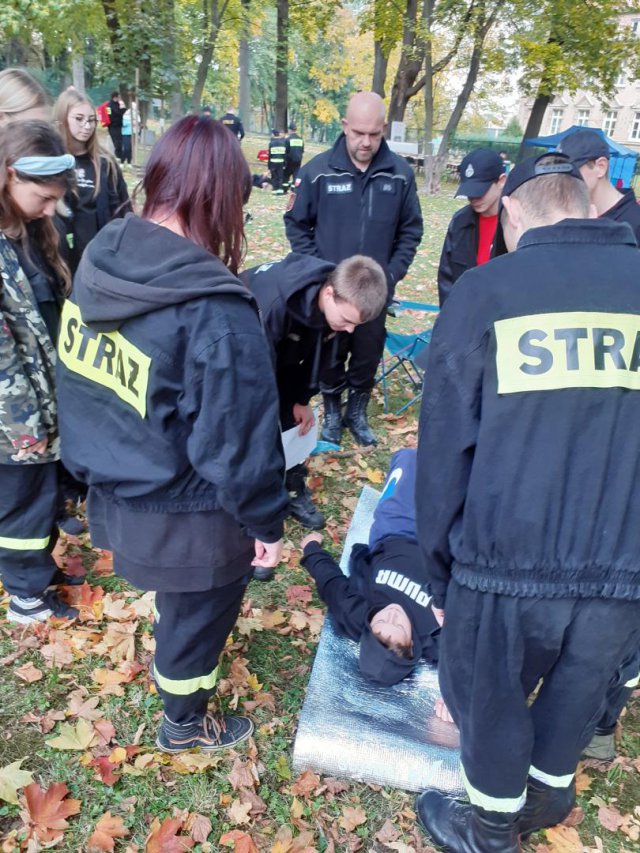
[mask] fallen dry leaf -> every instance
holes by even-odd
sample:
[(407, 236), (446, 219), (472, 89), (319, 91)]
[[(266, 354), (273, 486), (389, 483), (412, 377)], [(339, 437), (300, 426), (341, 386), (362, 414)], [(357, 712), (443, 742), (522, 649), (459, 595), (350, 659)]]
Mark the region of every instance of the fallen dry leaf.
[(93, 759), (89, 765), (95, 767), (99, 778), (102, 783), (109, 786), (113, 786), (120, 778), (120, 774), (116, 774), (114, 766), (109, 760), (109, 756), (103, 756)]
[(93, 727), (89, 721), (83, 719), (79, 719), (75, 726), (65, 723), (61, 725), (59, 735), (44, 742), (51, 748), (61, 750), (86, 750), (97, 738), (96, 733)]
[(227, 777), (234, 790), (242, 788), (253, 788), (256, 783), (254, 775), (248, 765), (243, 762), (241, 758), (236, 758), (231, 771)]
[(339, 821), (339, 825), (348, 832), (353, 831), (356, 827), (365, 823), (367, 819), (366, 814), (361, 807), (355, 807), (345, 806), (342, 811), (342, 816)]
[(388, 818), (379, 831), (375, 835), (376, 840), (377, 840), (384, 844), (388, 844), (397, 840), (400, 834), (400, 832), (396, 826)]
[(224, 846), (233, 848), (233, 853), (258, 853), (258, 849), (252, 839), (251, 836), (244, 832), (236, 829), (222, 835), (219, 843)]
[(36, 783), (32, 783), (24, 789), (25, 808), (21, 812), (21, 816), (27, 828), (30, 837), (34, 835), (42, 842), (46, 843), (62, 837), (64, 831), (68, 826), (67, 818), (78, 813), (82, 803), (76, 799), (67, 799), (68, 789), (65, 783), (59, 782), (51, 785), (48, 789), (44, 790)]
[(180, 853), (193, 848), (195, 841), (190, 837), (178, 835), (184, 822), (179, 818), (165, 818), (161, 824), (157, 817), (151, 825), (151, 831), (145, 842), (145, 849), (146, 853)]
[(100, 701), (100, 697), (95, 696), (87, 698), (89, 692), (84, 688), (80, 688), (72, 693), (67, 697), (69, 701), (68, 707), (68, 711), (70, 715), (92, 721), (99, 719), (104, 715), (96, 708)]
[(548, 842), (549, 853), (583, 853), (583, 846), (576, 828), (560, 825), (545, 830), (545, 834)]
[(212, 829), (212, 823), (207, 817), (197, 813), (191, 813), (185, 825), (185, 831), (189, 832), (194, 841), (201, 844), (205, 843)]
[(36, 667), (32, 662), (28, 662), (14, 669), (14, 674), (27, 683), (32, 683), (40, 680), (43, 676), (42, 671)]
[(299, 603), (303, 605), (307, 604), (311, 601), (312, 595), (312, 591), (310, 585), (291, 585), (287, 588), (286, 593), (287, 603), (291, 606)]
[(88, 847), (89, 851), (98, 851), (106, 853), (111, 853), (115, 848), (115, 838), (125, 838), (130, 832), (124, 825), (122, 817), (118, 816), (114, 816), (108, 811), (98, 820), (95, 830), (88, 840)]
[(313, 791), (320, 787), (321, 783), (320, 777), (311, 771), (310, 770), (306, 770), (298, 776), (296, 780), (291, 786), (291, 793), (295, 796), (301, 796), (306, 797), (310, 796)]
[(33, 781), (32, 773), (21, 769), (21, 764), (26, 758), (24, 757), (11, 763), (0, 769), (0, 799), (10, 803), (18, 804), (17, 790), (29, 784)]
[(616, 832), (624, 822), (624, 819), (620, 813), (615, 807), (607, 806), (600, 806), (598, 813), (598, 820), (603, 827), (611, 832)]
[(234, 799), (227, 811), (228, 816), (233, 825), (250, 824), (250, 817), (251, 803), (243, 803), (238, 799)]

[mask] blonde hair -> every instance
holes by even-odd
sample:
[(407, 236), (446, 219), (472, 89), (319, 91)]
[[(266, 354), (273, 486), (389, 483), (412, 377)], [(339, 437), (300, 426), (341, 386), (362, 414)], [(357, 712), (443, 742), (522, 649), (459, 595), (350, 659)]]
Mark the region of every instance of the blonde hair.
[(50, 100), (48, 94), (42, 86), (28, 71), (17, 68), (8, 68), (0, 73), (0, 124), (12, 121), (19, 117), (20, 113), (39, 108), (45, 109), (50, 106)]
[[(91, 108), (95, 116), (96, 112), (93, 104), (90, 99), (72, 86), (66, 89), (57, 99), (54, 106), (53, 117), (54, 123), (63, 140), (66, 149), (71, 153), (75, 141), (70, 131), (68, 119), (70, 111), (78, 106), (85, 105)], [(102, 146), (99, 141), (96, 124), (93, 134), (85, 144), (87, 154), (93, 163), (95, 174), (95, 180), (94, 199), (98, 195), (100, 188), (100, 159), (106, 160), (108, 167), (108, 175), (113, 184), (117, 184), (117, 168), (115, 160), (109, 151)]]
[[(0, 228), (9, 238), (19, 241), (28, 252), (30, 239), (36, 244), (63, 284), (64, 293), (69, 291), (71, 283), (70, 270), (59, 252), (60, 236), (50, 216), (32, 221), (28, 234), (23, 214), (13, 201), (9, 187), (9, 168), (22, 157), (36, 156), (53, 157), (62, 155), (64, 151), (63, 142), (50, 124), (38, 121), (16, 121), (0, 127)], [(16, 172), (23, 181), (40, 184), (58, 184), (66, 191), (74, 184), (74, 169), (69, 169), (58, 174), (45, 177)]]

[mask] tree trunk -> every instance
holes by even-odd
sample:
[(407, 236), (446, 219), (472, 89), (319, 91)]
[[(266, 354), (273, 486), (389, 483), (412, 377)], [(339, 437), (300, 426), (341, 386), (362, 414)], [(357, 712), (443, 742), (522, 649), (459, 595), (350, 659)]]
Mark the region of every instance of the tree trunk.
[(420, 72), (424, 56), (424, 42), (417, 37), (417, 24), (418, 0), (406, 0), (401, 54), (392, 89), (388, 115), (388, 124), (390, 128), (392, 121), (403, 121), (407, 103), (411, 96), (409, 92)]
[(85, 80), (84, 59), (82, 55), (73, 54), (72, 63), (72, 73), (73, 85), (80, 93), (84, 94), (86, 89)]
[(289, 0), (277, 0), (277, 32), (275, 90), (276, 90), (275, 123), (279, 130), (286, 131), (287, 127), (288, 85), (287, 69), (288, 61), (288, 38), (289, 16)]
[(542, 94), (538, 91), (531, 110), (523, 136), (523, 138), (518, 153), (516, 162), (520, 162), (527, 155), (527, 149), (524, 143), (525, 139), (536, 136), (539, 134), (545, 112), (553, 96), (549, 94)]
[(202, 95), (215, 50), (224, 15), (228, 4), (228, 0), (210, 0), (210, 6), (205, 1), (205, 9), (206, 13), (203, 25), (205, 33), (202, 47), (201, 60), (197, 67), (195, 84), (190, 101), (190, 109), (192, 113), (198, 113), (201, 108)]
[(471, 95), (476, 82), (481, 62), (484, 40), (488, 29), (483, 28), (475, 37), (471, 60), (465, 82), (458, 96), (453, 110), (450, 115), (434, 162), (429, 191), (433, 194), (439, 192), (441, 179), (446, 163), (448, 155), (449, 143), (457, 128), (465, 108)]
[(388, 62), (388, 56), (385, 55), (381, 42), (376, 40), (374, 44), (374, 67), (372, 83), (372, 91), (378, 94), (383, 98), (385, 97), (385, 87)]
[(241, 38), (239, 45), (239, 116), (245, 127), (245, 130), (249, 131), (250, 115), (250, 59), (249, 46), (250, 24), (250, 0), (242, 0), (243, 17)]
[[(429, 39), (425, 47), (424, 104), (425, 117), (424, 126), (423, 154), (424, 190), (427, 194), (432, 194), (432, 185), (434, 162), (433, 140), (434, 128), (434, 86), (433, 53), (432, 41)], [(425, 7), (427, 13), (426, 22), (429, 33), (431, 30), (434, 0), (429, 0)]]

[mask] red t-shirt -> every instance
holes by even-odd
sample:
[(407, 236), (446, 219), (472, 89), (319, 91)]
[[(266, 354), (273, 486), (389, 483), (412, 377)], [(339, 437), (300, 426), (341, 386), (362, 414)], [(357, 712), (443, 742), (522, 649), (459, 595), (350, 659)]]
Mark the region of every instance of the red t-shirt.
[(492, 216), (479, 216), (479, 235), (476, 261), (478, 266), (490, 260), (490, 253), (497, 227), (497, 221), (498, 217), (497, 214)]

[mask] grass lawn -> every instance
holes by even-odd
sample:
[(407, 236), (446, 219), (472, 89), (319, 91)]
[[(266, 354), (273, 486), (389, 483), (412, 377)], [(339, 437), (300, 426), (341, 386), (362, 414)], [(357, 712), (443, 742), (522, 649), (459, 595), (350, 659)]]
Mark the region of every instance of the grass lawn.
[[(287, 526), (285, 559), (273, 584), (250, 583), (242, 613), (223, 661), (220, 689), (223, 706), (247, 711), (257, 724), (253, 740), (238, 752), (205, 759), (192, 753), (181, 758), (164, 756), (153, 747), (161, 705), (150, 684), (147, 669), (153, 650), (151, 601), (111, 575), (109, 557), (93, 551), (86, 537), (64, 541), (61, 558), (73, 572), (88, 569), (88, 584), (75, 590), (82, 620), (65, 630), (47, 624), (33, 629), (16, 628), (0, 618), (0, 845), (3, 853), (21, 850), (37, 851), (60, 837), (55, 849), (66, 851), (220, 851), (288, 853), (322, 851), (392, 851), (422, 853), (432, 850), (414, 826), (413, 795), (374, 786), (292, 774), (290, 760), (297, 721), (324, 613), (306, 573), (299, 565), (301, 529), (292, 522)], [(611, 764), (590, 763), (579, 771), (580, 808), (572, 814), (572, 825), (535, 836), (523, 849), (537, 853), (622, 853), (640, 849), (640, 704), (635, 698), (622, 721), (618, 758)], [(328, 519), (325, 542), (338, 555), (359, 492), (365, 482), (379, 483), (392, 451), (416, 442), (416, 407), (399, 418), (383, 414), (381, 395), (375, 393), (371, 421), (381, 440), (374, 452), (363, 453), (346, 442), (350, 454), (312, 461), (312, 486)], [(436, 303), (435, 273), (447, 222), (458, 204), (449, 194), (423, 201), (426, 236), (408, 277), (399, 287), (399, 297)], [(249, 204), (247, 267), (278, 258), (288, 251), (282, 221), (286, 199), (255, 190)], [(424, 317), (411, 313), (391, 322), (396, 329), (419, 330)], [(26, 770), (48, 795), (41, 801), (33, 787), (26, 806), (23, 788), (30, 778), (19, 773)], [(263, 145), (248, 139), (244, 148), (250, 158)], [(405, 397), (396, 389), (392, 400), (399, 406)]]

